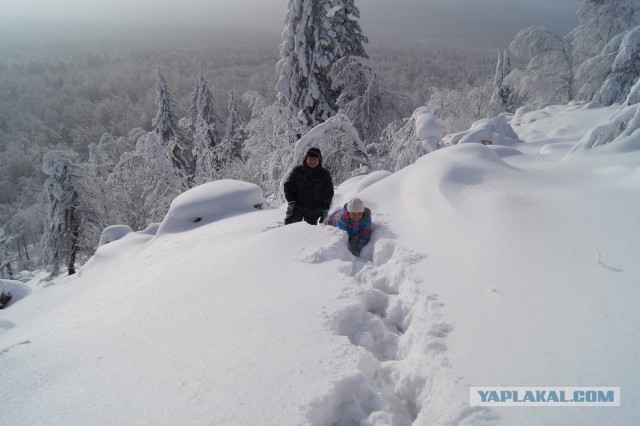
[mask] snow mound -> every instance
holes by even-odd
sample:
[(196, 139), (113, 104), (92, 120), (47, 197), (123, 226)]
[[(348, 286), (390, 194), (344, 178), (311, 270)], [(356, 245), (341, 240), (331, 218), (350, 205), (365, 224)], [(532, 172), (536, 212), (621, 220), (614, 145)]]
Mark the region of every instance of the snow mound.
[(14, 280), (10, 280), (0, 279), (0, 293), (7, 294), (11, 296), (11, 301), (4, 307), (5, 309), (27, 296), (31, 293), (31, 288), (27, 285), (19, 281)]
[(389, 171), (380, 170), (378, 171), (374, 171), (366, 175), (354, 177), (344, 182), (340, 186), (340, 192), (335, 194), (332, 204), (332, 209), (340, 208), (351, 198), (355, 196), (361, 197), (367, 207), (370, 207), (366, 198), (362, 198), (361, 192), (382, 180), (392, 175)]
[(157, 236), (166, 233), (172, 233), (181, 232), (222, 219), (253, 211), (263, 208), (265, 202), (262, 190), (258, 185), (240, 181), (227, 179), (204, 184), (194, 188), (176, 197), (171, 204), (169, 211), (157, 230)]
[(133, 232), (131, 228), (127, 225), (115, 225), (107, 227), (103, 230), (98, 246), (101, 246), (108, 243), (119, 240), (129, 233)]
[(443, 140), (445, 145), (463, 144), (472, 143), (487, 145), (499, 145), (510, 146), (522, 142), (507, 120), (506, 116), (500, 116), (492, 118), (479, 120), (473, 124), (469, 130), (463, 132), (447, 135)]

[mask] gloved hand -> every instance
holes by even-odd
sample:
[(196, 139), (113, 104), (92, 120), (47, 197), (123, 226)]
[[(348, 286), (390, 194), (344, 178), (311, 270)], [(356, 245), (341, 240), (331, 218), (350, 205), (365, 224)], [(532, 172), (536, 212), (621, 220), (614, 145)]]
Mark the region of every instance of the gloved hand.
[(329, 214), (329, 211), (327, 210), (323, 210), (321, 211), (320, 220), (319, 218), (320, 223), (324, 223), (327, 218)]
[(294, 213), (297, 207), (295, 202), (291, 201), (293, 202), (289, 202), (288, 205), (285, 216), (287, 218), (291, 217)]

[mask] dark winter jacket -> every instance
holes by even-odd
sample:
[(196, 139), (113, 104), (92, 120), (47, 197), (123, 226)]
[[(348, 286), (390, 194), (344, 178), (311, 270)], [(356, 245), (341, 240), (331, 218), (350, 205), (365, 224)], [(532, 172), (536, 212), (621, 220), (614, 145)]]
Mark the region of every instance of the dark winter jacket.
[(303, 160), (303, 164), (295, 167), (290, 174), (284, 184), (284, 192), (287, 202), (294, 202), (301, 207), (307, 209), (312, 209), (329, 210), (334, 193), (333, 183), (330, 173), (322, 167), (322, 160), (316, 168), (309, 167), (306, 163), (306, 155)]
[(371, 212), (369, 208), (365, 208), (364, 214), (361, 220), (357, 222), (355, 222), (351, 219), (347, 210), (347, 203), (341, 210), (337, 210), (331, 213), (327, 221), (329, 225), (335, 226), (346, 231), (349, 236), (349, 249), (354, 255), (359, 256), (361, 250), (370, 240), (371, 235), (373, 231), (372, 225)]

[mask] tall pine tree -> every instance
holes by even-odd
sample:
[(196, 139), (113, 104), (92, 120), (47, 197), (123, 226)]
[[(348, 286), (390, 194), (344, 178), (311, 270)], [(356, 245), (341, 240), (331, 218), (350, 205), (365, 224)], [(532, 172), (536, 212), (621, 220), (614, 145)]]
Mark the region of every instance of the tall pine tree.
[(245, 129), (246, 121), (242, 113), (239, 109), (234, 97), (233, 92), (229, 92), (228, 113), (224, 133), (222, 140), (221, 148), (218, 152), (222, 161), (227, 162), (242, 159), (242, 150), (244, 141), (247, 137)]
[(171, 93), (167, 82), (158, 65), (157, 70), (156, 95), (156, 102), (158, 109), (156, 116), (153, 120), (153, 129), (159, 137), (165, 149), (165, 154), (171, 159), (174, 166), (183, 177), (191, 179), (194, 172), (194, 166), (191, 151), (187, 146), (186, 142), (178, 125), (177, 105)]
[(222, 127), (221, 120), (214, 110), (214, 98), (203, 75), (198, 72), (192, 94), (191, 116), (193, 129), (193, 155), (195, 166), (195, 180), (196, 184), (208, 182), (214, 180), (214, 174), (219, 166), (215, 157), (214, 152), (215, 147), (221, 143), (222, 135)]
[(496, 71), (494, 79), (494, 91), (492, 95), (491, 101), (495, 109), (496, 114), (508, 111), (508, 103), (510, 94), (510, 90), (504, 83), (504, 81), (511, 71), (511, 64), (508, 49), (503, 52), (498, 51), (498, 58), (496, 66)]
[(367, 57), (363, 45), (367, 41), (358, 23), (359, 11), (352, 0), (289, 0), (286, 26), (283, 32), (283, 42), (280, 47), (281, 58), (277, 66), (279, 77), (277, 87), (279, 100), (286, 108), (292, 117), (297, 117), (303, 126), (316, 126), (336, 113), (336, 101), (339, 94), (332, 86), (329, 72), (332, 66), (338, 59), (350, 56)]

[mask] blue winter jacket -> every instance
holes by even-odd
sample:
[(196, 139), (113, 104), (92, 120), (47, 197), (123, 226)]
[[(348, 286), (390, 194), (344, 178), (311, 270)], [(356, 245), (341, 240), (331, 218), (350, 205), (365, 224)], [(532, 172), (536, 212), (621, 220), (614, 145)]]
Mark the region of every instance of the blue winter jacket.
[(330, 214), (327, 223), (330, 225), (335, 226), (346, 231), (349, 236), (349, 249), (354, 255), (359, 256), (362, 248), (370, 241), (370, 238), (373, 231), (372, 224), (371, 213), (370, 209), (365, 207), (364, 215), (360, 221), (354, 222), (349, 216), (347, 209), (347, 204), (345, 204), (342, 209), (337, 210)]

